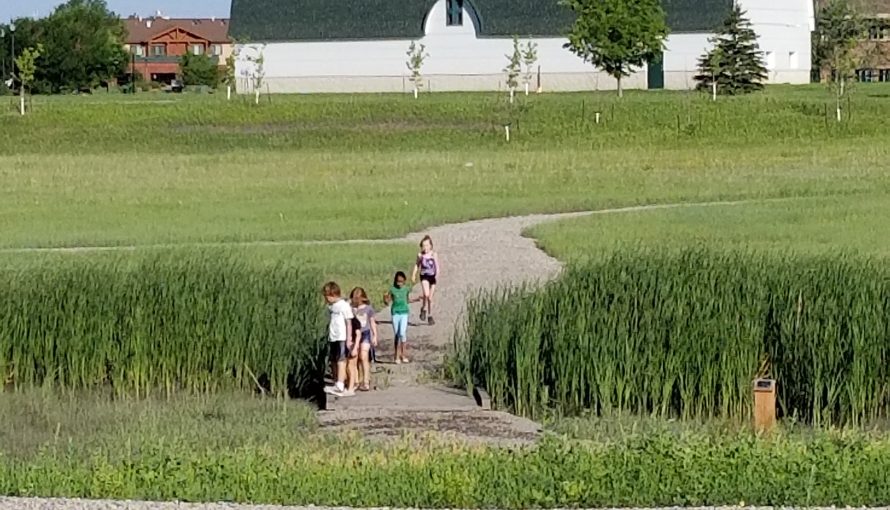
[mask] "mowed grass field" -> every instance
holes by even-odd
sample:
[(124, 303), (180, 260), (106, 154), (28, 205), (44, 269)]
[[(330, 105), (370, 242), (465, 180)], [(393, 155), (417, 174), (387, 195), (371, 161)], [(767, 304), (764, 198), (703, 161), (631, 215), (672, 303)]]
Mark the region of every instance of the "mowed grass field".
[(731, 249), (806, 253), (811, 255), (831, 253), (853, 253), (884, 258), (890, 255), (890, 197), (883, 191), (862, 194), (820, 197), (758, 200), (742, 203), (705, 205), (597, 215), (538, 226), (527, 231), (526, 235), (536, 238), (540, 247), (558, 258), (568, 261), (579, 261), (603, 258), (621, 248), (679, 249), (694, 246), (726, 247)]
[[(0, 138), (0, 215), (3, 248), (126, 245), (236, 241), (333, 240), (364, 238), (390, 239), (437, 224), (499, 215), (593, 209), (638, 204), (768, 197), (880, 195), (890, 189), (887, 136), (883, 121), (890, 110), (887, 87), (862, 85), (855, 93), (849, 121), (838, 126), (825, 116), (829, 93), (816, 87), (774, 88), (761, 95), (711, 102), (697, 93), (631, 93), (621, 101), (609, 94), (535, 95), (511, 110), (500, 95), (488, 94), (434, 94), (416, 101), (399, 95), (275, 97), (257, 107), (242, 99), (228, 103), (220, 96), (99, 96), (92, 98), (35, 98), (35, 114), (26, 118), (4, 115)], [(504, 141), (503, 124), (512, 123), (512, 142)]]

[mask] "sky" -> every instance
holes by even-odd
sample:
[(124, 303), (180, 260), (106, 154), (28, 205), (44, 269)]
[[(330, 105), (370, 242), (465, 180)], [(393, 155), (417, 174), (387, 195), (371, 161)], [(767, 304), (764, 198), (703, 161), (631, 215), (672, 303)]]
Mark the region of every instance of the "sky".
[[(134, 14), (145, 16), (154, 15), (159, 9), (165, 16), (176, 17), (228, 17), (232, 0), (105, 0), (111, 10), (124, 17)], [(48, 15), (55, 7), (64, 2), (63, 0), (0, 0), (0, 23), (23, 16), (40, 17)]]

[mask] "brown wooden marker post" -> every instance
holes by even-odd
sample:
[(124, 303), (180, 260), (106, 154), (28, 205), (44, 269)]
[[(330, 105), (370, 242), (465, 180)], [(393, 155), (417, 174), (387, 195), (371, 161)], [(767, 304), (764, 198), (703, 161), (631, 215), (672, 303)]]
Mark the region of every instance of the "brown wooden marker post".
[(754, 420), (755, 430), (759, 432), (767, 432), (773, 429), (776, 423), (776, 381), (771, 379), (756, 379), (753, 384), (754, 400)]

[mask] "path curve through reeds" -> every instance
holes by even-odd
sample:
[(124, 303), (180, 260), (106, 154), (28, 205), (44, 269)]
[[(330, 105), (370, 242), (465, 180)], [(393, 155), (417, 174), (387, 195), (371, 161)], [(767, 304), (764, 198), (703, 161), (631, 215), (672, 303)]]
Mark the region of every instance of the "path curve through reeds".
[[(441, 366), (445, 352), (459, 323), (467, 298), (477, 292), (506, 286), (543, 282), (558, 275), (562, 264), (538, 248), (534, 240), (523, 236), (523, 230), (543, 223), (584, 216), (618, 214), (669, 209), (743, 205), (769, 201), (769, 199), (647, 205), (560, 214), (546, 214), (499, 218), (443, 225), (399, 239), (384, 241), (344, 241), (340, 243), (374, 243), (400, 241), (418, 242), (426, 233), (433, 238), (443, 266), (443, 273), (435, 310), (436, 326), (419, 325), (416, 312), (412, 314), (410, 336), (416, 347), (413, 352), (414, 363), (399, 366), (385, 363), (392, 350), (385, 347), (381, 353), (383, 372), (376, 374), (383, 388), (377, 391), (338, 401), (333, 410), (319, 413), (322, 425), (331, 430), (358, 429), (372, 437), (388, 437), (431, 432), (456, 439), (498, 444), (513, 444), (533, 441), (540, 431), (533, 422), (504, 413), (482, 410), (467, 396), (440, 387), (423, 375)], [(0, 509), (100, 510), (126, 508), (141, 510), (175, 508), (221, 508), (221, 505), (103, 501), (30, 498), (0, 498)], [(180, 247), (184, 245), (81, 247), (0, 250), (4, 253), (119, 251)], [(277, 246), (333, 243), (269, 242), (193, 244), (187, 246)], [(389, 315), (384, 312), (380, 314), (383, 343), (388, 345), (392, 335), (388, 325)], [(227, 508), (250, 510), (271, 509), (275, 506), (223, 505)]]

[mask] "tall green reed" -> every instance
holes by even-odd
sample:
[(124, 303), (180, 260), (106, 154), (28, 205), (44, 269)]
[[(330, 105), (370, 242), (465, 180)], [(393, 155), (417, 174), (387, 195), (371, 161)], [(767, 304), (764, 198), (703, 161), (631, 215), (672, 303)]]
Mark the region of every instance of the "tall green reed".
[(136, 260), (125, 258), (94, 258), (25, 267), (0, 274), (0, 380), (13, 387), (56, 386), (62, 389), (82, 389), (110, 385), (117, 394), (140, 397), (180, 392), (203, 393), (235, 389), (281, 393), (308, 391), (321, 380), (323, 339), (323, 316), (316, 282), (304, 270), (282, 263), (267, 266), (251, 265), (228, 256), (188, 253), (151, 256)]
[(878, 261), (841, 255), (818, 257), (721, 252), (692, 249), (669, 253), (632, 249), (617, 252), (608, 259), (573, 266), (558, 280), (537, 290), (501, 291), (480, 296), (469, 303), (467, 328), (458, 334), (452, 365), (455, 379), (465, 384), (485, 386), (495, 404), (532, 417), (554, 411), (562, 414), (631, 412), (683, 418), (747, 418), (752, 404), (751, 384), (766, 359), (770, 375), (778, 380), (780, 412), (816, 424), (856, 424), (887, 418), (890, 408), (890, 272)]

